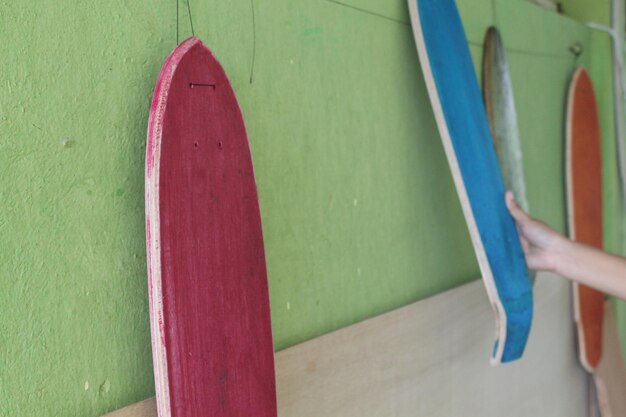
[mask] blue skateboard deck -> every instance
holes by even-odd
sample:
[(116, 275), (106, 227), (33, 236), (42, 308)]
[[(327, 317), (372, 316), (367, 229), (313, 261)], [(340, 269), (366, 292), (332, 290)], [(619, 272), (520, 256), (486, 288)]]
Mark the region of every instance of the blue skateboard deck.
[(463, 210), (488, 296), (496, 318), (496, 335), (490, 361), (494, 365), (512, 361), (522, 357), (531, 327), (533, 307), (532, 287), (516, 227), (505, 205), (504, 197), (505, 189), (490, 131), (489, 125), (463, 27), (454, 0), (408, 0), (415, 41), (433, 110)]

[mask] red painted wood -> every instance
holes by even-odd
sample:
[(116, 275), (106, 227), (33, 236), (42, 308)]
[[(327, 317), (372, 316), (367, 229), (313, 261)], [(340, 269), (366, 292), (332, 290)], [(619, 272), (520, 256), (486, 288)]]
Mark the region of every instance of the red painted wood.
[[(599, 248), (603, 247), (602, 167), (601, 140), (597, 106), (593, 86), (590, 78), (584, 69), (579, 69), (574, 75), (570, 89), (568, 117), (568, 188), (570, 235), (571, 239)], [(575, 284), (574, 296), (581, 362), (589, 372), (596, 368), (602, 356), (602, 335), (604, 312), (604, 294), (584, 285)]]
[(246, 130), (236, 98), (224, 71), (210, 51), (196, 38), (190, 38), (177, 47), (165, 63), (156, 86), (150, 117), (146, 166), (147, 231), (155, 376), (158, 409), (160, 417), (243, 416), (277, 416), (269, 298), (259, 204)]

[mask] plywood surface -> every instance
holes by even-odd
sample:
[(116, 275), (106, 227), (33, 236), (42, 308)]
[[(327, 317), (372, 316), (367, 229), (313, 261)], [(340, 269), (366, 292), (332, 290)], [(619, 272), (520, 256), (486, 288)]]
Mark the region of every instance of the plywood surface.
[[(595, 94), (591, 80), (586, 70), (580, 67), (573, 75), (568, 96), (568, 106), (566, 124), (566, 170), (568, 205), (569, 237), (576, 241), (602, 249), (603, 243), (602, 170), (601, 137)], [(584, 285), (573, 283), (574, 311), (578, 333), (578, 342), (581, 363), (590, 372), (596, 368), (602, 356), (602, 338), (604, 307), (604, 294)]]
[(156, 417), (159, 415), (157, 413), (156, 398), (152, 397), (143, 401), (133, 404), (116, 411), (107, 414), (102, 417)]
[(274, 364), (267, 276), (260, 213), (253, 168), (246, 131), (238, 103), (226, 74), (210, 50), (197, 38), (190, 38), (179, 45), (168, 58), (157, 80), (150, 116), (146, 157), (146, 224), (152, 343), (158, 409), (160, 417), (179, 417), (206, 415), (271, 417), (276, 415)]
[[(551, 274), (539, 274), (537, 281), (536, 320), (524, 358), (515, 363), (496, 368), (490, 366), (486, 353), (491, 343), (491, 311), (481, 283), (475, 282), (279, 352), (276, 357), (279, 415), (285, 417), (341, 416), (346, 417), (377, 416), (409, 417), (417, 415), (427, 417), (506, 416), (517, 417), (540, 416), (563, 417), (587, 417), (586, 378), (576, 359), (570, 311), (571, 305), (569, 286), (565, 280)], [(143, 417), (138, 407), (134, 414), (112, 414), (107, 417)], [(144, 403), (144, 409), (149, 411), (149, 403)]]
[(500, 416), (584, 416), (585, 402), (583, 395), (585, 387), (582, 370), (576, 365), (569, 314), (570, 306), (568, 284), (553, 275), (543, 275), (537, 282), (536, 322), (531, 333), (527, 352), (519, 362), (495, 368), (488, 365), (487, 354), (491, 336), (490, 309), (480, 283), (476, 282), (341, 331), (279, 353), (277, 364), (278, 368), (279, 408), (284, 416), (342, 415), (347, 416)]

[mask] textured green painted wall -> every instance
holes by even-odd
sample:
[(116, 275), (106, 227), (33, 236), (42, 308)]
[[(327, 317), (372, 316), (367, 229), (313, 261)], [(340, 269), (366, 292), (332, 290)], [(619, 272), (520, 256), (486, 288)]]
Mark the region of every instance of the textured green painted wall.
[[(191, 1), (195, 32), (214, 50), (229, 74), (241, 104), (249, 132), (260, 195), (270, 282), (275, 343), (277, 350), (475, 279), (479, 274), (421, 76), (404, 0), (346, 0), (343, 5), (333, 1), (254, 0), (254, 22), (251, 1)], [(0, 47), (0, 174), (0, 416), (96, 416), (153, 394), (146, 282), (143, 200), (143, 165), (146, 124), (153, 86), (163, 61), (176, 43), (175, 1), (40, 1), (33, 3), (0, 1), (0, 27), (5, 40)], [(578, 62), (589, 66), (597, 86), (606, 86), (610, 77), (608, 42), (576, 22), (519, 0), (458, 0), (477, 66), (480, 60), (484, 30), (495, 21), (509, 50), (524, 150), (530, 204), (534, 213), (563, 232), (565, 225), (563, 183), (563, 125), (565, 93), (575, 61), (567, 48), (578, 41), (586, 48)], [(607, 227), (609, 240), (620, 238), (610, 230), (617, 218), (614, 165), (606, 167)], [(605, 147), (610, 152), (612, 144), (610, 112), (602, 112)], [(190, 35), (185, 2), (181, 2), (181, 38)], [(610, 106), (610, 98), (602, 92), (601, 107)]]

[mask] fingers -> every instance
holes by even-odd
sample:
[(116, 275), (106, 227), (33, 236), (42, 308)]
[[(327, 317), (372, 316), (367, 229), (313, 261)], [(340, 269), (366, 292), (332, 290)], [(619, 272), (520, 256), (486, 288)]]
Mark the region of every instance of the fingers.
[(541, 261), (537, 255), (533, 254), (527, 254), (526, 259), (527, 267), (532, 270), (541, 270), (543, 269), (543, 265)]
[(528, 257), (530, 253), (531, 249), (531, 247), (528, 241), (524, 236), (520, 234), (520, 239), (522, 247), (522, 249), (525, 255)]
[(514, 219), (518, 222), (523, 223), (531, 220), (531, 217), (519, 206), (514, 197), (512, 191), (506, 191), (505, 195), (505, 199), (506, 205), (510, 213)]

